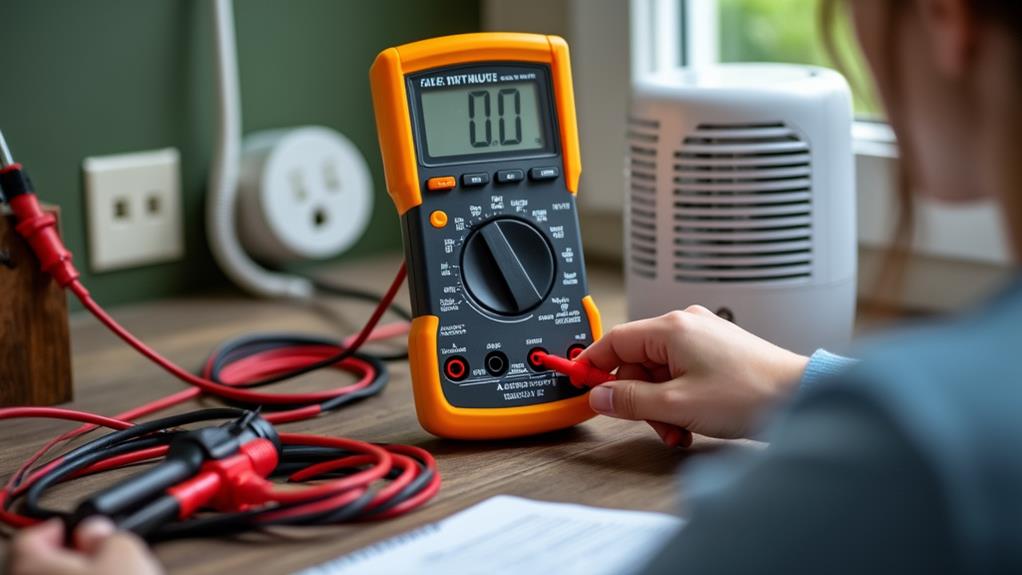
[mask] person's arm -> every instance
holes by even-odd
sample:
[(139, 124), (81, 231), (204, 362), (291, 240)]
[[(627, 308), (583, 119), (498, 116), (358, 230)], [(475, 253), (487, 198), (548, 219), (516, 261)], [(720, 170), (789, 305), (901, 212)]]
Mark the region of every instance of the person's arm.
[(859, 360), (835, 354), (821, 348), (811, 355), (800, 380), (798, 394), (803, 394), (820, 384), (839, 375), (856, 364)]
[(758, 435), (773, 407), (788, 403), (791, 398), (813, 387), (824, 378), (845, 369), (854, 361), (820, 350), (810, 358), (788, 351), (750, 333), (700, 306), (691, 306), (685, 310), (616, 326), (577, 358), (607, 372), (616, 370), (617, 380), (595, 387), (589, 394), (590, 406), (596, 412), (618, 418), (649, 421), (669, 445), (661, 425), (666, 424), (683, 428), (692, 433), (724, 438), (752, 437)]
[(952, 571), (957, 566), (949, 518), (936, 477), (898, 428), (865, 402), (842, 393), (825, 393), (812, 398), (781, 424), (771, 446), (739, 468), (703, 468), (702, 478), (722, 487), (691, 502), (691, 520), (645, 569), (647, 575), (674, 573), (828, 573), (938, 573)]

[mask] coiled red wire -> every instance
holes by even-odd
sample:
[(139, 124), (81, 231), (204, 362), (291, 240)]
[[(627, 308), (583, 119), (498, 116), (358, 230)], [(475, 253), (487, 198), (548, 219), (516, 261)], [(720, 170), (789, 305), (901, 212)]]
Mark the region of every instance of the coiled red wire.
[[(14, 527), (28, 526), (39, 520), (11, 510), (11, 504), (42, 477), (61, 465), (62, 456), (35, 467), (53, 448), (100, 427), (118, 430), (132, 427), (135, 420), (206, 394), (232, 403), (284, 407), (264, 414), (266, 420), (277, 425), (317, 417), (331, 401), (364, 390), (380, 375), (372, 363), (354, 354), (365, 342), (391, 338), (407, 333), (407, 322), (377, 326), (406, 277), (403, 263), (388, 289), (359, 333), (337, 345), (297, 345), (256, 352), (222, 367), (216, 381), (210, 377), (213, 367), (212, 355), (200, 375), (194, 375), (155, 351), (124, 328), (93, 299), (77, 279), (68, 287), (87, 310), (127, 344), (177, 378), (192, 387), (111, 417), (61, 408), (35, 407), (0, 408), (0, 419), (27, 418), (49, 418), (80, 422), (84, 425), (50, 440), (19, 467), (0, 490), (0, 521)], [(331, 448), (350, 455), (310, 465), (288, 476), (290, 482), (303, 482), (343, 470), (347, 475), (302, 487), (278, 487), (268, 483), (261, 494), (266, 506), (281, 505), (281, 509), (260, 515), (260, 520), (271, 523), (284, 519), (312, 516), (349, 504), (376, 489), (365, 509), (386, 508), (370, 517), (378, 520), (404, 514), (433, 498), (441, 484), (433, 456), (418, 447), (398, 445), (379, 445), (343, 438), (302, 434), (280, 433), (281, 444)], [(330, 367), (354, 373), (358, 378), (354, 383), (319, 392), (274, 394), (245, 388), (302, 374), (315, 367)], [(166, 445), (113, 456), (72, 474), (74, 478), (159, 459), (166, 453)], [(422, 473), (430, 474), (427, 485), (398, 501), (392, 499), (410, 485)]]

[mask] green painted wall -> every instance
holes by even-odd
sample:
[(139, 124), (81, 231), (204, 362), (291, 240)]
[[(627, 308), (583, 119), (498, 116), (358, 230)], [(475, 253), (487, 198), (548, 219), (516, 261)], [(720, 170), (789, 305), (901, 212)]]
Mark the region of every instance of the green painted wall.
[[(120, 303), (164, 296), (226, 283), (204, 242), (204, 196), (213, 136), (214, 104), (210, 2), (199, 0), (1, 0), (0, 15), (4, 22), (0, 48), (5, 74), (0, 86), (0, 123), (17, 159), (25, 164), (42, 198), (63, 208), (63, 233), (93, 294), (103, 303)], [(346, 258), (400, 247), (397, 217), (385, 193), (366, 74), (376, 54), (385, 47), (427, 37), (477, 30), (480, 18), (477, 0), (235, 0), (245, 131), (310, 124), (331, 126), (351, 138), (368, 158), (377, 190), (375, 213), (366, 236)], [(88, 271), (81, 166), (84, 157), (170, 147), (181, 150), (186, 255), (184, 261), (99, 274)]]

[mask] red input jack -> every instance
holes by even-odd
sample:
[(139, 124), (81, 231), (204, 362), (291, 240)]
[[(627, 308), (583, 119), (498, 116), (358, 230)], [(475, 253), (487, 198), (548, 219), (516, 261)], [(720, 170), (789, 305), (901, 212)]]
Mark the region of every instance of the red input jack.
[(569, 347), (566, 354), (568, 359), (573, 361), (577, 359), (580, 354), (585, 350), (586, 346), (581, 344), (574, 344)]
[(543, 363), (542, 358), (548, 354), (547, 350), (541, 347), (534, 347), (528, 352), (527, 361), (528, 365), (535, 371), (546, 371), (547, 369)]
[(466, 360), (460, 356), (452, 356), (444, 363), (444, 371), (446, 376), (453, 381), (459, 381), (464, 379), (468, 373), (468, 365)]

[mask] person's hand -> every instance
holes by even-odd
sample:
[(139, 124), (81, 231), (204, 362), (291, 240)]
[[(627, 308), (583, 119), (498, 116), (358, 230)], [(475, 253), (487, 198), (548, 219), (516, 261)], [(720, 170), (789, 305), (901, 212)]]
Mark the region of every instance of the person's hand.
[(746, 437), (755, 432), (765, 411), (794, 392), (808, 362), (807, 358), (774, 345), (717, 316), (702, 306), (692, 306), (683, 311), (677, 311), (655, 318), (628, 323), (615, 327), (578, 357), (605, 371), (617, 370), (618, 380), (598, 386), (590, 392), (590, 406), (599, 413), (625, 419), (647, 420), (667, 443), (666, 431), (673, 425), (704, 435), (722, 438)]
[(115, 531), (113, 524), (105, 518), (94, 517), (84, 521), (74, 533), (76, 551), (63, 547), (64, 527), (60, 520), (51, 520), (21, 531), (12, 542), (9, 573), (13, 575), (160, 575), (163, 571), (143, 542), (133, 534)]

